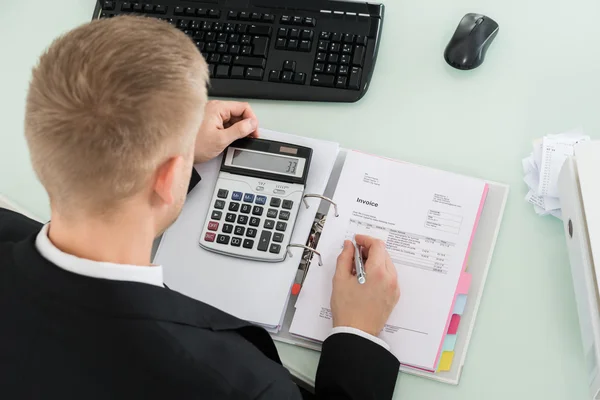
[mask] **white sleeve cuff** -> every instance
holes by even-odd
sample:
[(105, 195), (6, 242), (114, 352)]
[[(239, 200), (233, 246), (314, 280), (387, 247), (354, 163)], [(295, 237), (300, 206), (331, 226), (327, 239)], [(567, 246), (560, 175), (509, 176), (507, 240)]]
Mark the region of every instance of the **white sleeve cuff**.
[(377, 337), (367, 333), (359, 329), (354, 328), (350, 327), (342, 326), (333, 328), (329, 336), (339, 333), (347, 333), (356, 335), (360, 336), (377, 344), (381, 346), (390, 352), (390, 346), (386, 342), (381, 339)]

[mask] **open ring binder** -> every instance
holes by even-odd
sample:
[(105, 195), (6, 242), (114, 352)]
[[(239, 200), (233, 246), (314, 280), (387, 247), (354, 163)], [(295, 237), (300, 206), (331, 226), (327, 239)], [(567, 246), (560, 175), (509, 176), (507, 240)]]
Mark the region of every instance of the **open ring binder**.
[(304, 248), (305, 252), (309, 252), (318, 255), (319, 259), (319, 266), (323, 266), (322, 258), (320, 253), (314, 249), (308, 246), (300, 244), (289, 244), (287, 247), (287, 253), (289, 257), (292, 257), (292, 254), (289, 248), (292, 247)]
[(318, 198), (325, 201), (329, 202), (334, 208), (335, 213), (335, 217), (339, 217), (338, 208), (336, 203), (332, 201), (333, 200), (329, 198), (322, 195), (316, 194), (305, 194), (303, 197), (303, 201), (307, 209), (309, 208), (309, 205), (306, 199), (307, 198)]

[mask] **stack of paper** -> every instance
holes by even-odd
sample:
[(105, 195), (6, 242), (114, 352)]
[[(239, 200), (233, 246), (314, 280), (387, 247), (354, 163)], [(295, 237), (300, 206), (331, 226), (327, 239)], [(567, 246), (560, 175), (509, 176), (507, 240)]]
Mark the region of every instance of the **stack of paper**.
[(533, 152), (522, 161), (525, 176), (524, 181), (530, 189), (525, 198), (528, 203), (532, 204), (535, 211), (538, 215), (552, 215), (560, 219), (562, 218), (558, 196), (558, 190), (557, 183), (560, 170), (564, 162), (568, 157), (573, 155), (574, 147), (579, 142), (590, 140), (590, 137), (585, 135), (581, 127), (564, 133), (553, 135), (548, 135), (533, 142)]

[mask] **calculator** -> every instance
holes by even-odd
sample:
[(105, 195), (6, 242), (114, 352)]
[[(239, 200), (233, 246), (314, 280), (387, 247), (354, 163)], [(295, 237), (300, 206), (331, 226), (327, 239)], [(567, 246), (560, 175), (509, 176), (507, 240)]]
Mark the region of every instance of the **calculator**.
[(312, 155), (312, 149), (287, 143), (261, 139), (244, 138), (236, 141), (229, 146), (224, 153), (219, 174), (199, 242), (202, 248), (222, 254), (256, 261), (279, 262), (285, 259), (299, 209), (302, 202)]

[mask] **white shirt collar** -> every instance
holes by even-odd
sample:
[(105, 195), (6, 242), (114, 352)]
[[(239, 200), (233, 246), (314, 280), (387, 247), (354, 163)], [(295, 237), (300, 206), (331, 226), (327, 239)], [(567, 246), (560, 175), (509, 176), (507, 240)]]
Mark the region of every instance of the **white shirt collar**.
[(141, 266), (100, 262), (77, 257), (63, 252), (54, 245), (48, 237), (49, 224), (46, 224), (38, 234), (36, 240), (36, 246), (41, 255), (50, 262), (63, 269), (73, 273), (89, 277), (110, 280), (138, 282), (163, 287), (163, 273), (162, 266)]

